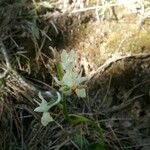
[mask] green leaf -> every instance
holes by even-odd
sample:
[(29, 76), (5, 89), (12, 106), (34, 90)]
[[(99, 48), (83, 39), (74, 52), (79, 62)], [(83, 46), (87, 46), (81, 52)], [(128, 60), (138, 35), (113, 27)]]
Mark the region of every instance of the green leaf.
[(88, 150), (108, 150), (107, 147), (99, 143), (94, 143), (96, 144), (89, 145), (89, 146)]
[(79, 134), (76, 134), (73, 140), (74, 140), (75, 144), (81, 149), (79, 150), (88, 150), (89, 143), (87, 139), (83, 136)]
[(64, 74), (61, 64), (59, 62), (56, 64), (56, 68), (59, 80), (62, 80), (64, 75)]
[(0, 79), (0, 86), (1, 88), (4, 84), (4, 80), (2, 79)]
[(76, 124), (83, 123), (87, 123), (85, 122), (90, 123), (91, 123), (93, 122), (89, 119), (83, 116), (76, 115), (74, 114), (70, 114), (69, 116), (71, 120), (72, 123)]
[(28, 15), (27, 13), (28, 18), (33, 19), (38, 19), (38, 15), (36, 10), (34, 9), (30, 11), (29, 10)]
[(34, 39), (34, 40), (39, 39), (40, 34), (39, 29), (36, 24), (36, 22), (33, 22), (31, 28), (32, 35)]

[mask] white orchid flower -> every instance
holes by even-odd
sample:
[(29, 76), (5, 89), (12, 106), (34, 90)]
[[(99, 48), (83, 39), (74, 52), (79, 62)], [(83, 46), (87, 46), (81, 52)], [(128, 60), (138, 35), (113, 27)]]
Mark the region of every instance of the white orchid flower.
[(67, 50), (63, 50), (61, 54), (61, 64), (63, 69), (66, 70), (70, 70), (75, 67), (76, 59), (76, 55), (75, 51), (71, 50), (68, 54), (66, 51)]
[(80, 74), (78, 74), (75, 72), (71, 70), (67, 70), (63, 77), (63, 78), (60, 82), (56, 77), (54, 78), (57, 83), (62, 86), (61, 90), (62, 88), (62, 90), (65, 88), (62, 87), (67, 87), (69, 88), (68, 91), (70, 91), (69, 94), (71, 91), (71, 89), (76, 89), (76, 94), (80, 97), (87, 97), (85, 96), (86, 94), (85, 89), (78, 89), (79, 86), (80, 88), (80, 84), (86, 80), (86, 78), (81, 76), (82, 72), (81, 70)]
[(49, 111), (50, 107), (51, 108), (60, 102), (61, 98), (60, 94), (57, 92), (58, 99), (54, 103), (50, 104), (45, 100), (41, 94), (41, 92), (39, 92), (39, 96), (38, 94), (39, 98), (43, 101), (40, 103), (39, 102), (35, 100), (35, 101), (39, 106), (33, 110), (36, 112), (42, 112), (43, 114), (41, 120), (41, 122), (43, 126), (47, 126), (49, 122), (52, 122), (53, 120), (53, 119), (48, 111)]
[(76, 56), (76, 55), (75, 51), (71, 50), (68, 54), (65, 50), (63, 50), (61, 56), (61, 61), (62, 69), (64, 70), (64, 74), (62, 79), (60, 80), (58, 80), (55, 76), (54, 79), (60, 86), (61, 84), (61, 86), (60, 90), (67, 94), (69, 94), (73, 91), (75, 91), (78, 96), (81, 97), (86, 97), (86, 90), (82, 88), (81, 90), (80, 84), (86, 80), (86, 77), (82, 77), (82, 71), (79, 73), (78, 74), (75, 70)]
[(70, 88), (73, 88), (79, 86), (79, 84), (80, 84), (86, 80), (86, 78), (85, 77), (81, 77), (81, 73), (82, 74), (81, 72), (79, 75), (75, 72), (70, 70), (67, 70), (63, 77), (63, 78), (60, 82), (56, 77), (54, 78), (57, 83), (62, 86), (66, 86)]
[(46, 100), (42, 98), (42, 102), (40, 103), (36, 101), (39, 106), (40, 107), (35, 108), (34, 111), (39, 112), (46, 112), (52, 107), (50, 106), (49, 106), (47, 101)]
[(41, 122), (43, 126), (46, 126), (48, 123), (53, 121), (53, 119), (49, 113), (50, 112), (48, 112), (51, 107), (52, 106), (47, 104), (49, 103), (44, 99), (42, 97), (42, 102), (40, 103), (36, 101), (39, 105), (39, 107), (35, 108), (34, 111), (37, 112), (43, 112), (42, 119), (41, 117)]

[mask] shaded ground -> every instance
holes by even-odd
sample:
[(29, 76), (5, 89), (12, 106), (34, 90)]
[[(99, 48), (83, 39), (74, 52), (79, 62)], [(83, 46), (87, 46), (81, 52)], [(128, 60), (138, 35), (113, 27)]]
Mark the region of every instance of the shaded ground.
[[(99, 121), (108, 129), (106, 135), (112, 140), (112, 144), (116, 143), (120, 144), (127, 149), (134, 149), (134, 145), (138, 149), (149, 149), (149, 140), (150, 130), (149, 126), (150, 122), (149, 111), (149, 97), (150, 77), (149, 75), (150, 71), (149, 66), (150, 68), (150, 56), (146, 54), (146, 57), (138, 56), (134, 56), (118, 60), (113, 61), (107, 65), (98, 69), (98, 70), (88, 82), (90, 100), (90, 105), (92, 109), (95, 113), (94, 113), (98, 118), (100, 114), (104, 117), (104, 121)], [(97, 110), (101, 110), (100, 112)]]

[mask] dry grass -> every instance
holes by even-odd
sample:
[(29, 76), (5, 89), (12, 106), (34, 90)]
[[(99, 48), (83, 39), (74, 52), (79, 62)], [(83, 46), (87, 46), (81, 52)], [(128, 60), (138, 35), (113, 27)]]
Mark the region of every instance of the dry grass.
[[(49, 150), (74, 149), (80, 150), (85, 148), (80, 141), (86, 138), (88, 146), (99, 142), (99, 134), (95, 128), (87, 123), (74, 124), (67, 122), (64, 118), (61, 105), (51, 110), (51, 114), (55, 121), (50, 124), (46, 127), (43, 127), (40, 122), (41, 114), (38, 114), (33, 111), (36, 105), (32, 98), (37, 98), (37, 94), (33, 88), (35, 86), (41, 89), (48, 90), (52, 87), (58, 89), (59, 87), (54, 82), (53, 77), (56, 76), (55, 64), (63, 47), (68, 50), (75, 49), (80, 57), (78, 66), (87, 65), (87, 74), (90, 74), (92, 68), (94, 70), (108, 59), (114, 57), (118, 57), (141, 52), (149, 52), (150, 43), (149, 35), (150, 29), (146, 23), (140, 28), (136, 21), (140, 21), (138, 14), (129, 15), (127, 10), (121, 7), (116, 3), (108, 3), (107, 7), (99, 1), (87, 0), (85, 4), (76, 2), (71, 4), (55, 0), (47, 3), (35, 1), (33, 6), (30, 2), (24, 3), (15, 1), (11, 5), (9, 0), (0, 2), (0, 22), (0, 39), (3, 43), (8, 54), (9, 62), (14, 71), (9, 71), (7, 62), (2, 53), (0, 53), (0, 65), (2, 72), (6, 70), (6, 74), (0, 78), (0, 147), (4, 150), (39, 150)], [(89, 92), (86, 100), (80, 99), (73, 95), (67, 98), (69, 113), (74, 114), (83, 115), (98, 122), (101, 125), (107, 145), (112, 149), (136, 149), (148, 144), (147, 140), (149, 137), (149, 86), (149, 61), (145, 60), (141, 62), (133, 60), (128, 63), (117, 62), (116, 66), (102, 72), (105, 74), (96, 79), (92, 79), (87, 83)], [(114, 4), (116, 7), (116, 12), (119, 20), (116, 20), (115, 15), (112, 11)], [(131, 125), (131, 129), (128, 129), (127, 125)], [(144, 115), (140, 116), (143, 111)], [(144, 143), (140, 143), (141, 139)], [(52, 46), (51, 51), (49, 46)], [(125, 123), (122, 126), (121, 122)], [(139, 146), (134, 144), (139, 143)], [(145, 10), (147, 11), (148, 5)], [(30, 81), (28, 86), (28, 80)]]

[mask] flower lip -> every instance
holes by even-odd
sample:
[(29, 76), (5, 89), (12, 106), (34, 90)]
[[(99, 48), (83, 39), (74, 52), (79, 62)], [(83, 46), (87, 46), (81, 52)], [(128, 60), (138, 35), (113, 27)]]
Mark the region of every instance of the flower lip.
[(43, 126), (47, 126), (49, 122), (52, 122), (53, 120), (53, 119), (49, 113), (48, 112), (44, 112), (41, 119), (41, 122)]

